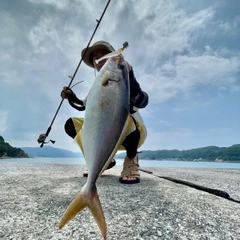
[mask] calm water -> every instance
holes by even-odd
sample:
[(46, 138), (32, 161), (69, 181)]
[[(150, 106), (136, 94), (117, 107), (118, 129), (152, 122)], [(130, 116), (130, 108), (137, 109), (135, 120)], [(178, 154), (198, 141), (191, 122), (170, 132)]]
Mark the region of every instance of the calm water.
[[(240, 169), (240, 163), (234, 163), (212, 162), (196, 162), (174, 161), (165, 161), (145, 160), (140, 160), (139, 162), (142, 167), (173, 167), (179, 167), (200, 168), (229, 168)], [(20, 158), (18, 159), (0, 159), (0, 163), (3, 162), (14, 162), (33, 163), (38, 163), (59, 164), (85, 164), (85, 160), (82, 158)], [(117, 165), (123, 165), (123, 159), (117, 159)]]

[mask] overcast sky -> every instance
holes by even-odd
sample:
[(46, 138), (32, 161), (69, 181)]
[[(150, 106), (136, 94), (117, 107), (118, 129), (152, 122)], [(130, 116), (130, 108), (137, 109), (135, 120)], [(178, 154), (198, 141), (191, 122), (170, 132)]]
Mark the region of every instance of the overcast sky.
[[(133, 66), (135, 75), (141, 86), (149, 95), (149, 105), (140, 111), (148, 130), (148, 137), (141, 150), (177, 149), (181, 150), (209, 146), (227, 147), (240, 142), (240, 0), (203, 0), (199, 1), (185, 0), (112, 0), (94, 37), (92, 43), (99, 40), (109, 41), (117, 49), (121, 47), (123, 42), (128, 41), (130, 46), (124, 53), (125, 59)], [(69, 84), (68, 76), (73, 74), (79, 62), (81, 51), (87, 44), (108, 0), (0, 0), (0, 9), (0, 135), (14, 147), (39, 146), (35, 135), (46, 132), (61, 101), (60, 94), (62, 87)], [(64, 123), (70, 116), (83, 117), (84, 113), (71, 108), (65, 100), (47, 138), (56, 140), (54, 147), (62, 148), (78, 152), (78, 147), (64, 132)], [(84, 80), (73, 89), (80, 99), (85, 97), (95, 78), (94, 71), (82, 63), (73, 83)]]

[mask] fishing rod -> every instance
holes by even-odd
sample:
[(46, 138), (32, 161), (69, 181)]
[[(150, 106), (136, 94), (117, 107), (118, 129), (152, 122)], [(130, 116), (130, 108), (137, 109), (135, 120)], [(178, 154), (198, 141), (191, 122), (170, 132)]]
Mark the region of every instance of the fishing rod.
[[(70, 81), (68, 87), (69, 89), (77, 73), (80, 66), (87, 51), (96, 32), (106, 11), (108, 7), (109, 3), (110, 5), (111, 0), (108, 0), (108, 1), (105, 7), (99, 20), (97, 18), (96, 20), (97, 24), (90, 39), (84, 52), (81, 58), (73, 75), (74, 76), (69, 76), (71, 80)], [(47, 142), (45, 141), (49, 134), (51, 130), (52, 126), (59, 111), (61, 107), (64, 100), (65, 99), (62, 99), (59, 105), (51, 123), (46, 132), (47, 133), (40, 134), (37, 140), (40, 145), (41, 148), (46, 144), (50, 142), (52, 142), (54, 145), (55, 141), (54, 140), (50, 140)]]

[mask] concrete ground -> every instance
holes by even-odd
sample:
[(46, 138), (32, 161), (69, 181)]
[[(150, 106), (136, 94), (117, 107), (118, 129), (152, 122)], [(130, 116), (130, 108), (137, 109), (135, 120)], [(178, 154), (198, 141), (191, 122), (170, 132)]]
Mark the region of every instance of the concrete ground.
[[(165, 167), (143, 168), (153, 172), (153, 175), (141, 171), (141, 183), (133, 185), (124, 185), (117, 182), (122, 167), (116, 166), (103, 174), (97, 182), (97, 186), (108, 229), (107, 240), (152, 240), (156, 239), (171, 240), (235, 240), (240, 239), (240, 206), (238, 202), (230, 201), (224, 198), (158, 177), (165, 176), (187, 181), (207, 187), (226, 191), (234, 200), (240, 200), (240, 169), (209, 169), (169, 168)], [(6, 240), (33, 239), (46, 239), (101, 240), (102, 236), (89, 210), (84, 210), (80, 213), (61, 230), (58, 230), (59, 221), (63, 213), (87, 180), (81, 176), (86, 166), (79, 165), (36, 164), (26, 163), (6, 163), (0, 162), (0, 205), (0, 239)]]

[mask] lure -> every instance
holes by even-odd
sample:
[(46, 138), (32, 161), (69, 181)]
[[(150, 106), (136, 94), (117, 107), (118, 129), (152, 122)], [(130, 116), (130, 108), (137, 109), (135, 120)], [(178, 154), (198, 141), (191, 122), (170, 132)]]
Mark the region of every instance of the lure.
[(99, 59), (96, 59), (95, 61), (97, 64), (104, 59), (107, 59), (111, 57), (119, 56), (123, 51), (123, 50), (129, 46), (128, 43), (129, 42), (124, 42), (123, 45), (123, 47), (119, 49), (118, 50), (105, 55)]

